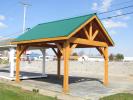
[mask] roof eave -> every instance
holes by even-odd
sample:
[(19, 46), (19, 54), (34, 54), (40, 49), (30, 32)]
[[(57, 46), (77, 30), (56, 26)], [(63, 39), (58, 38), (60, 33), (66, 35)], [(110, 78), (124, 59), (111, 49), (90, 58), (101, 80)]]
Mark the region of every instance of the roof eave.
[(57, 37), (53, 38), (45, 38), (33, 40), (29, 40), (17, 41), (11, 42), (11, 44), (22, 44), (31, 43), (44, 42), (54, 41), (61, 40), (66, 40), (68, 38), (65, 36), (61, 37)]

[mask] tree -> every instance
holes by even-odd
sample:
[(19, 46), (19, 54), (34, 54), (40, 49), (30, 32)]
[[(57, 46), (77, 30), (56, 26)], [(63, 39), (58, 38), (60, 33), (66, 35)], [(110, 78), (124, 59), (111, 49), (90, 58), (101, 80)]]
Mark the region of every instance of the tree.
[(110, 54), (109, 57), (109, 61), (113, 61), (115, 57), (113, 54)]
[(124, 55), (122, 54), (118, 54), (115, 56), (115, 60), (118, 61), (122, 61), (124, 59)]
[(77, 56), (79, 55), (75, 52), (71, 55), (73, 56)]

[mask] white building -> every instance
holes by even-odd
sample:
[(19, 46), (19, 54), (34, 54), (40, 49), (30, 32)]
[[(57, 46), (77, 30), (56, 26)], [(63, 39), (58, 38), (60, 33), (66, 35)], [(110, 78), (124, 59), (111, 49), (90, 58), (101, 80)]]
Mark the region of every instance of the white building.
[(104, 58), (100, 57), (89, 57), (85, 55), (81, 56), (78, 58), (78, 61), (83, 62), (84, 61), (97, 62), (103, 62), (104, 60)]
[(133, 57), (124, 57), (124, 61), (123, 59), (124, 62), (129, 62), (133, 61)]
[[(54, 56), (50, 55), (49, 56), (45, 56), (45, 60), (48, 61), (52, 61), (56, 58)], [(36, 60), (43, 60), (43, 56), (39, 56), (39, 59)]]
[[(0, 77), (2, 78), (11, 79), (9, 80), (14, 80), (15, 78), (15, 58), (16, 54), (15, 56), (16, 52), (15, 54), (16, 50), (16, 45), (11, 45), (10, 42), (14, 39), (7, 39), (9, 40), (0, 41), (0, 51), (2, 51), (7, 50), (9, 55), (8, 57), (9, 59), (9, 76), (7, 77), (0, 74)], [(45, 62), (46, 48), (40, 47), (31, 47), (27, 49), (30, 50), (40, 50), (41, 51), (43, 56), (42, 57), (42, 61), (43, 59), (42, 64), (42, 74), (38, 76), (27, 76), (25, 75), (20, 78), (23, 79), (32, 78), (43, 77), (47, 77), (47, 75), (45, 73)]]

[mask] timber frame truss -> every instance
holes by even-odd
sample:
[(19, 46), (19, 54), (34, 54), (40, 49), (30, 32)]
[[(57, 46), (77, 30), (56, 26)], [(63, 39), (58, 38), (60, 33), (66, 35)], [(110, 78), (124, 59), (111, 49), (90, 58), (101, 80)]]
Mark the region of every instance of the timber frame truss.
[(69, 59), (72, 52), (75, 48), (83, 47), (84, 48), (96, 48), (104, 58), (105, 63), (104, 66), (104, 79), (103, 81), (104, 85), (108, 85), (108, 44), (106, 42), (100, 41), (96, 41), (95, 39), (98, 35), (100, 31), (101, 30), (97, 29), (93, 30), (93, 24), (91, 21), (89, 24), (89, 27), (86, 26), (82, 27), (82, 34), (83, 34), (87, 37), (85, 38), (79, 37), (75, 37), (75, 35), (73, 35), (68, 39), (56, 41), (46, 42), (31, 43), (19, 44), (17, 45), (17, 49), (16, 70), (16, 82), (20, 82), (19, 74), (20, 72), (20, 58), (22, 54), (27, 48), (31, 46), (36, 47), (42, 47), (51, 48), (57, 57), (57, 74), (60, 79), (60, 66), (61, 56), (63, 56), (64, 62), (64, 73), (63, 86), (63, 90), (64, 92), (68, 92), (69, 88)]

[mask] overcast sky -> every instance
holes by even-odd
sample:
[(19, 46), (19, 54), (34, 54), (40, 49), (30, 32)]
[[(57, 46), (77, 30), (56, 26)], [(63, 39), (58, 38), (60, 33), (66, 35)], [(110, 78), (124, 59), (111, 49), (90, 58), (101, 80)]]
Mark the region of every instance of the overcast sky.
[[(33, 6), (28, 7), (27, 11), (26, 22), (26, 28), (30, 27), (31, 28), (37, 24), (51, 21), (56, 20), (73, 17), (76, 16), (84, 15), (96, 12), (101, 12), (108, 11), (114, 9), (119, 8), (130, 5), (133, 5), (133, 1), (128, 3), (118, 4), (127, 0), (23, 0), (25, 1), (32, 5)], [(102, 20), (102, 22), (106, 28), (108, 32), (114, 41), (115, 43), (115, 47), (111, 48), (110, 49), (110, 53), (121, 53), (125, 55), (126, 56), (133, 56), (133, 44), (132, 46), (133, 40), (133, 15), (127, 15), (125, 16), (119, 17), (106, 20)], [(0, 39), (11, 38), (15, 37), (21, 33), (22, 32), (23, 12), (23, 7), (19, 2), (22, 0), (0, 0)], [(100, 19), (105, 17), (114, 15), (121, 14), (133, 11), (133, 7), (129, 9), (121, 10), (106, 14), (98, 15)], [(89, 49), (85, 49), (84, 52), (89, 53), (87, 52), (97, 54), (96, 51), (91, 50)], [(82, 50), (76, 50), (78, 52)]]

